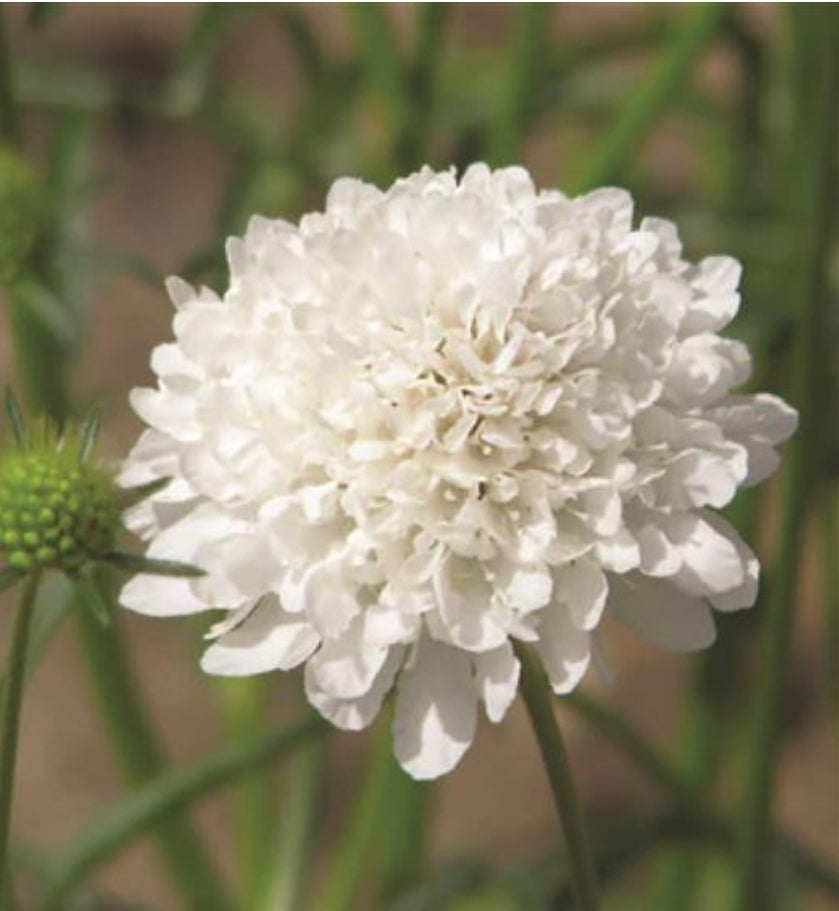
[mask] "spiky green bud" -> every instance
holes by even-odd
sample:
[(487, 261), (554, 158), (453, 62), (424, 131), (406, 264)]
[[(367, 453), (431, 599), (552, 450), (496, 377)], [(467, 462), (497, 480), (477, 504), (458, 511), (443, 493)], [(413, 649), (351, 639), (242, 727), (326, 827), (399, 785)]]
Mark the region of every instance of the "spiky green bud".
[(14, 151), (0, 147), (0, 282), (10, 282), (21, 272), (36, 243), (48, 223), (48, 206), (44, 189), (35, 170)]
[(73, 574), (89, 561), (100, 559), (112, 551), (121, 526), (121, 516), (124, 500), (110, 472), (95, 463), (80, 460), (78, 445), (45, 438), (42, 442), (29, 440), (22, 448), (9, 450), (0, 459), (0, 552), (9, 567), (23, 572), (54, 567)]

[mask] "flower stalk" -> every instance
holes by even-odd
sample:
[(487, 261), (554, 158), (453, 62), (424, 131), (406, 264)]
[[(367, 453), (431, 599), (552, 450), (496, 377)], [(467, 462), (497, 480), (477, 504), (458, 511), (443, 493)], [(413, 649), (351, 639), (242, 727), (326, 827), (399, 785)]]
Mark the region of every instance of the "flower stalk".
[(600, 907), (595, 866), (583, 810), (572, 776), (570, 761), (553, 707), (553, 701), (548, 682), (540, 666), (527, 649), (519, 645), (516, 650), (521, 666), (521, 691), (542, 756), (560, 822), (566, 841), (572, 877), (572, 884), (578, 911), (596, 911)]
[(7, 894), (9, 832), (24, 679), (34, 603), (41, 575), (38, 570), (29, 574), (25, 581), (17, 612), (8, 662), (6, 691), (2, 703), (2, 716), (0, 720), (0, 798), (0, 895)]

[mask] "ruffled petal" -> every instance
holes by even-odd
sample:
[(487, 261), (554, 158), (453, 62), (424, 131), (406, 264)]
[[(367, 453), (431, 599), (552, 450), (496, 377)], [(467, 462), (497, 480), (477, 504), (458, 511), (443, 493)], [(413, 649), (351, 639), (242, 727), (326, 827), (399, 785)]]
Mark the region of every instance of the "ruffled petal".
[(425, 638), (418, 644), (413, 663), (403, 671), (398, 682), (394, 724), (395, 753), (402, 767), (417, 780), (433, 779), (448, 772), (458, 763), (473, 739), (477, 717), (477, 695), (473, 685), (471, 663), (468, 656), (459, 650)]
[(655, 644), (674, 651), (688, 652), (706, 648), (715, 640), (715, 627), (711, 612), (704, 600), (682, 592), (668, 581), (648, 579), (636, 572), (628, 576), (614, 577), (611, 581), (610, 611), (613, 616)]
[(492, 722), (498, 722), (502, 720), (516, 696), (520, 673), (520, 664), (514, 653), (511, 644), (507, 642), (497, 649), (477, 655), (473, 658), (475, 667), (475, 683), (478, 693), (484, 704), (488, 719)]
[(267, 597), (262, 600), (240, 625), (223, 635), (206, 650), (201, 660), (201, 667), (207, 673), (225, 676), (247, 676), (277, 670), (290, 670), (307, 660), (319, 643), (319, 637), (311, 624), (282, 610), (277, 597)]

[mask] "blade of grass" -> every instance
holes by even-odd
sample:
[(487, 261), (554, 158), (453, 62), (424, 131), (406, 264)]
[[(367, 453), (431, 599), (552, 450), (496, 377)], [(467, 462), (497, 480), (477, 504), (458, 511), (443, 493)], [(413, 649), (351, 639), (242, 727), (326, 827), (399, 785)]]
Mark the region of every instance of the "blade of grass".
[(793, 404), (799, 409), (800, 423), (797, 436), (787, 450), (777, 559), (769, 575), (762, 654), (747, 755), (748, 768), (741, 819), (737, 907), (743, 911), (768, 911), (772, 906), (769, 850), (773, 798), (780, 748), (779, 732), (790, 659), (794, 611), (806, 521), (819, 467), (821, 418), (818, 412), (821, 377), (820, 357), (824, 352), (824, 331), (828, 317), (827, 271), (835, 217), (837, 137), (837, 110), (839, 106), (839, 65), (835, 50), (839, 37), (839, 17), (831, 7), (790, 6), (794, 38), (794, 89), (795, 108), (794, 151), (790, 171), (785, 175), (790, 215), (799, 228), (802, 247), (797, 273), (789, 277), (789, 288), (801, 302), (801, 318), (796, 334)]
[[(44, 899), (43, 911), (58, 911), (76, 886), (82, 882), (95, 870), (136, 839), (166, 823), (197, 800), (278, 759), (291, 753), (325, 734), (330, 727), (315, 716), (279, 731), (269, 732), (245, 744), (235, 744), (198, 763), (166, 771), (131, 794), (122, 798), (87, 825), (71, 842), (65, 852), (52, 862), (47, 893)], [(214, 898), (201, 911), (220, 907)]]
[(550, 42), (550, 18), (554, 8), (552, 4), (540, 3), (523, 3), (515, 7), (512, 44), (506, 67), (507, 72), (502, 96), (497, 106), (498, 115), (492, 125), (489, 142), (489, 159), (494, 166), (510, 164), (520, 158), (523, 129), (539, 105), (538, 95)]
[(677, 95), (687, 78), (692, 74), (696, 60), (714, 35), (723, 17), (729, 14), (728, 4), (719, 3), (703, 3), (691, 9), (671, 40), (667, 49), (654, 65), (608, 131), (577, 184), (577, 192), (584, 192), (615, 180), (658, 118)]

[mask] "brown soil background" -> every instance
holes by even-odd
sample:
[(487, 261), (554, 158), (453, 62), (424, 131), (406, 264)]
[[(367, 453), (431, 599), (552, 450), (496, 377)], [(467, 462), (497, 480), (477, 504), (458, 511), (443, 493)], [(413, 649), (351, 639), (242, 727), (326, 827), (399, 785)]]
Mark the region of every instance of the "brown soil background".
[[(88, 818), (124, 791), (85, 678), (72, 623), (53, 642), (28, 691), (23, 729), (15, 823), (18, 835), (47, 849), (60, 847)], [(212, 142), (184, 129), (161, 126), (145, 130), (140, 141), (130, 147), (105, 131), (97, 155), (107, 182), (96, 210), (96, 231), (113, 246), (136, 251), (166, 275), (211, 239), (213, 217), (225, 173), (226, 161)], [(486, 853), (502, 862), (542, 849), (554, 839), (554, 821), (546, 785), (523, 713), (518, 706), (502, 726), (482, 722), (476, 742), (458, 769), (436, 786), (433, 858)], [(824, 628), (811, 565), (799, 598), (792, 673), (798, 715), (794, 736), (787, 740), (782, 762), (778, 815), (809, 844), (837, 856), (839, 825), (839, 757), (827, 703)], [(81, 401), (103, 400), (107, 408), (106, 447), (114, 456), (125, 452), (140, 429), (126, 402), (130, 388), (149, 383), (148, 355), (152, 346), (170, 335), (170, 308), (164, 293), (122, 278), (104, 287), (93, 304), (89, 338), (74, 379)], [(104, 4), (73, 4), (43, 32), (25, 29), (23, 5), (7, 5), (14, 51), (23, 58), (60, 60), (128, 72), (145, 58), (166, 59), (187, 34), (195, 9), (183, 4)], [(211, 685), (198, 669), (195, 627), (179, 621), (161, 621), (126, 615), (121, 619), (138, 676), (173, 761), (182, 762), (208, 754), (220, 741), (218, 712)], [(677, 749), (679, 716), (691, 667), (690, 659), (664, 654), (612, 628), (608, 631), (619, 684), (606, 689), (590, 678), (586, 687), (598, 689), (668, 751)], [(655, 794), (608, 745), (569, 715), (566, 725), (582, 791), (591, 807), (655, 804)], [(234, 77), (271, 87), (281, 107), (293, 102), (298, 79), (281, 35), (252, 23), (233, 28), (220, 64)], [(129, 849), (105, 869), (98, 881), (110, 894), (167, 911), (177, 909), (148, 842)], [(325, 795), (319, 846), (326, 856), (357, 786), (367, 738), (336, 734), (331, 743), (329, 785)], [(480, 4), (456, 10), (457, 32), (502, 46), (510, 10), (504, 5)], [(223, 795), (200, 805), (195, 814), (229, 873), (233, 872), (229, 801)], [(556, 29), (588, 29), (629, 14), (624, 4), (558, 7)], [(321, 4), (305, 9), (337, 54), (346, 46), (346, 20), (339, 5)], [(290, 675), (274, 679), (277, 718), (296, 716), (300, 708), (300, 682)], [(7, 338), (0, 337), (0, 364), (8, 377), (10, 362)], [(7, 641), (9, 610), (0, 615), (0, 640)], [(411, 18), (407, 3), (394, 10), (401, 23)], [(539, 177), (539, 150), (534, 148), (532, 165)], [(772, 10), (755, 12), (771, 22)], [(36, 138), (40, 124), (28, 124)]]

